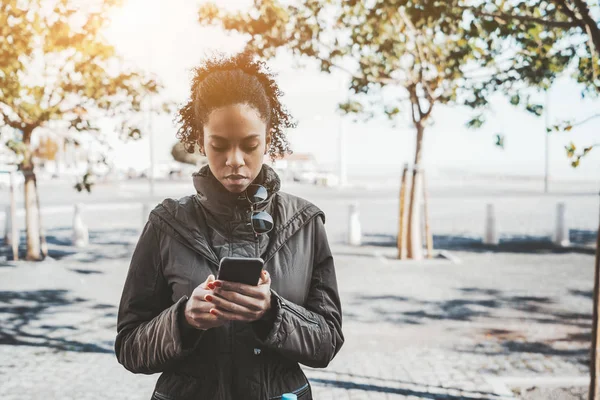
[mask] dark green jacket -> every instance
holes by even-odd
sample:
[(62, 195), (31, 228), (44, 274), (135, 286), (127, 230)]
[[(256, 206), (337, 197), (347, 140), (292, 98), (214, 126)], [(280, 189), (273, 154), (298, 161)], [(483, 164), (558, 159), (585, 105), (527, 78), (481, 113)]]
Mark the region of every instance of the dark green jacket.
[[(279, 177), (270, 167), (265, 164), (255, 182), (262, 184), (269, 190), (269, 199), (261, 208), (273, 215), (275, 226), (270, 233), (256, 238), (249, 225), (248, 204), (226, 190), (212, 175), (207, 166), (193, 176), (197, 194), (177, 200), (166, 199), (152, 211), (133, 254), (119, 308), (115, 350), (119, 362), (132, 372), (146, 374), (161, 373), (152, 398), (157, 400), (218, 399), (228, 400), (255, 399), (279, 399), (283, 393), (296, 392), (299, 399), (312, 399), (310, 386), (298, 363), (317, 368), (325, 368), (343, 345), (341, 309), (333, 260), (324, 228), (325, 217), (321, 210), (306, 200), (279, 191)], [(183, 315), (185, 303), (195, 288), (211, 274), (216, 276), (220, 259), (226, 256), (262, 257), (272, 280), (273, 311), (267, 319), (251, 323), (232, 322), (220, 327), (201, 332), (188, 326)]]

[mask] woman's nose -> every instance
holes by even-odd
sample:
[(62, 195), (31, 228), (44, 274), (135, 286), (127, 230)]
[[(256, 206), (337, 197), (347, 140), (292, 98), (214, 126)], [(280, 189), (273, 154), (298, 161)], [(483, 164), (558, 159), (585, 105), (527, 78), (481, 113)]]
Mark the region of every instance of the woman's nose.
[(236, 169), (241, 167), (245, 165), (244, 162), (243, 152), (239, 149), (235, 148), (228, 154), (227, 165), (234, 169)]

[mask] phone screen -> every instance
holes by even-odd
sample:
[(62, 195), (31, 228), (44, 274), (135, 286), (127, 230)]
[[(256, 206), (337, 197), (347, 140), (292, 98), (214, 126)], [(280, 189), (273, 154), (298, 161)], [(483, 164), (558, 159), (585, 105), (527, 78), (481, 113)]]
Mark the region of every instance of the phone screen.
[(256, 286), (259, 284), (260, 276), (264, 263), (264, 261), (260, 258), (228, 257), (224, 257), (220, 262), (220, 266), (217, 279), (225, 281), (236, 282)]

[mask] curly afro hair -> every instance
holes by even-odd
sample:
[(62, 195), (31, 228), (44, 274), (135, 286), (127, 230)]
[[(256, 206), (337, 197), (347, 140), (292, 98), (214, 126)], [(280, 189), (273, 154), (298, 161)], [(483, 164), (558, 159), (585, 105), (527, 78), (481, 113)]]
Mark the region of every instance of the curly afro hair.
[(283, 94), (274, 79), (274, 74), (269, 71), (264, 62), (254, 60), (253, 54), (249, 52), (243, 52), (231, 57), (221, 55), (210, 57), (194, 70), (191, 87), (190, 100), (178, 110), (176, 122), (181, 124), (176, 136), (183, 144), (187, 152), (194, 153), (196, 146), (204, 142), (204, 126), (210, 113), (215, 109), (234, 104), (248, 104), (257, 110), (267, 125), (267, 133), (271, 138), (268, 150), (271, 160), (292, 153), (285, 132), (286, 128), (292, 128), (296, 126), (291, 116), (280, 102), (280, 98)]

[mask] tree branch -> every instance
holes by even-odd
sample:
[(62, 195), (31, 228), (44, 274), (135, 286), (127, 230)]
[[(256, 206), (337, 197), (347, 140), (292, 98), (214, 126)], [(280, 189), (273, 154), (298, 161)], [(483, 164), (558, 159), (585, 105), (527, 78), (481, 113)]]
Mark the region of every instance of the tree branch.
[[(600, 57), (600, 28), (596, 22), (592, 17), (588, 5), (582, 0), (573, 0), (574, 3), (580, 15), (586, 31), (589, 37), (590, 45), (590, 50), (593, 67), (594, 79), (597, 79), (598, 73), (597, 61)], [(595, 47), (595, 53), (594, 51), (592, 47)]]
[(596, 118), (598, 118), (600, 117), (600, 113), (593, 115), (586, 118), (578, 122), (571, 124), (572, 127), (582, 125)]
[[(429, 87), (424, 78), (423, 73), (423, 67), (426, 60), (419, 38), (425, 35), (419, 35), (418, 31), (410, 19), (406, 14), (404, 9), (400, 9), (400, 14), (406, 25), (413, 33), (413, 38), (417, 51), (417, 56), (420, 62), (419, 69), (419, 81), (423, 86), (425, 90), (426, 97), (429, 103), (432, 104), (433, 96)], [(425, 115), (421, 113), (421, 109), (419, 105), (419, 109), (421, 120)]]
[[(403, 85), (403, 82), (399, 80), (390, 78), (383, 78), (369, 79), (362, 74), (357, 76), (356, 74), (346, 68), (332, 62), (332, 60), (323, 58), (318, 55), (314, 55), (310, 57), (316, 58), (319, 61), (327, 63), (341, 71), (342, 71), (348, 74), (353, 78), (357, 78), (362, 79), (369, 80), (369, 82), (378, 83), (385, 85)], [(332, 53), (333, 49), (325, 43), (319, 41), (319, 44), (326, 48), (326, 49)]]
[(568, 29), (578, 27), (582, 27), (581, 23), (577, 21), (557, 21), (549, 20), (541, 18), (526, 16), (514, 15), (503, 13), (489, 13), (481, 11), (474, 11), (469, 8), (464, 8), (471, 10), (472, 13), (477, 16), (493, 18), (500, 23), (507, 23), (508, 20), (516, 20), (524, 22), (531, 22), (543, 25), (548, 27)]
[(577, 21), (582, 27), (583, 23), (582, 22), (568, 5), (565, 0), (556, 0), (554, 1), (558, 1), (559, 5), (561, 8), (564, 14), (566, 15), (574, 21)]
[[(411, 104), (411, 114), (413, 121), (415, 125), (421, 121), (422, 117), (422, 112), (417, 94), (416, 93), (416, 84), (413, 83), (407, 87), (409, 93)], [(419, 115), (419, 119), (417, 119), (417, 114)]]
[(21, 130), (22, 128), (21, 124), (15, 121), (12, 121), (7, 115), (2, 112), (0, 112), (0, 116), (1, 115), (4, 122), (7, 125), (14, 129)]

